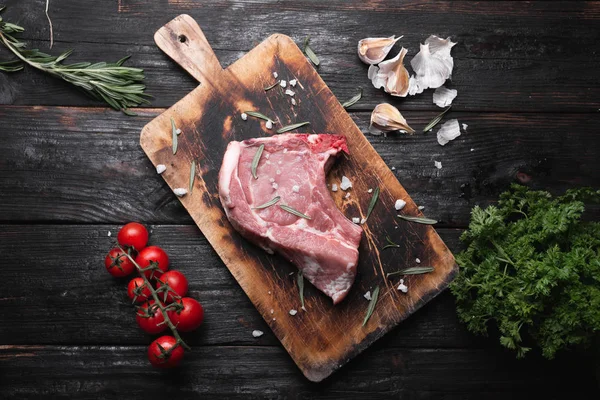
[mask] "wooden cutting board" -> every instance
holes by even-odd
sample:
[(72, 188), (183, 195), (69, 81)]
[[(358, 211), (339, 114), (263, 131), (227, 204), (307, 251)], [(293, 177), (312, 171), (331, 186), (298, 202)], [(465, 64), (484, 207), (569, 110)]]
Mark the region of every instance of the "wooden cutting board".
[[(144, 127), (140, 144), (154, 165), (163, 164), (168, 167), (162, 176), (171, 188), (188, 188), (191, 162), (195, 159), (197, 166), (193, 191), (180, 199), (200, 229), (306, 377), (312, 381), (321, 381), (362, 351), (447, 287), (457, 270), (453, 256), (431, 226), (402, 221), (393, 207), (397, 198), (408, 202), (402, 213), (413, 216), (422, 215), (415, 204), (295, 43), (286, 35), (274, 34), (226, 69), (222, 68), (199, 26), (190, 16), (181, 15), (160, 29), (155, 36), (156, 44), (201, 83), (198, 87), (175, 105)], [(339, 184), (343, 174), (354, 183), (348, 199), (342, 190), (330, 193), (341, 211), (349, 218), (365, 216), (372, 195), (367, 190), (381, 187), (379, 200), (364, 229), (356, 281), (347, 298), (339, 305), (333, 306), (332, 301), (309, 284), (305, 285), (306, 311), (301, 310), (294, 266), (277, 255), (270, 255), (243, 239), (231, 226), (223, 212), (217, 192), (218, 174), (227, 142), (275, 134), (276, 127), (309, 120), (310, 126), (303, 128), (303, 132), (343, 134), (347, 139), (350, 156), (339, 158), (329, 174), (327, 182)], [(405, 276), (405, 284), (410, 288), (406, 294), (397, 290), (399, 277), (386, 278), (386, 273), (418, 265), (436, 267), (432, 274)], [(278, 87), (266, 92), (264, 88), (275, 82), (274, 71), (284, 80), (298, 79), (298, 85), (294, 88), (297, 105), (292, 107), (291, 99)], [(366, 326), (362, 325), (369, 303), (362, 295), (380, 286), (379, 302)], [(250, 117), (244, 122), (239, 115), (246, 110), (255, 110), (274, 118), (276, 122), (274, 130), (267, 130), (263, 121)], [(171, 117), (182, 132), (178, 138), (178, 152), (173, 156)], [(401, 247), (383, 250), (387, 235)], [(299, 311), (294, 317), (288, 313), (291, 309)], [(202, 268), (202, 260), (198, 259), (198, 268)]]

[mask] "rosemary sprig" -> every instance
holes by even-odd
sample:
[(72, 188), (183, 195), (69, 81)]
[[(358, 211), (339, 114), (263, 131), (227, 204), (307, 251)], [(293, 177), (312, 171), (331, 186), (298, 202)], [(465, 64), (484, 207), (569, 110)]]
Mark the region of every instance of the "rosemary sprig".
[(299, 217), (304, 218), (309, 220), (312, 218), (311, 217), (306, 215), (287, 205), (281, 204), (279, 204), (279, 207), (285, 211), (286, 211)]
[(172, 116), (171, 118), (172, 134), (172, 151), (173, 155), (175, 155), (177, 151), (178, 147), (178, 139), (177, 128), (174, 120)]
[(320, 63), (319, 59), (310, 46), (309, 47), (310, 36), (309, 36), (305, 39), (304, 44), (304, 52), (308, 57), (313, 64), (318, 67)]
[(400, 248), (400, 245), (397, 244), (392, 241), (389, 236), (386, 236), (386, 240), (388, 243), (387, 245), (382, 248), (382, 250), (384, 250), (388, 248)]
[(190, 172), (189, 186), (189, 190), (190, 194), (192, 192), (195, 178), (196, 170), (196, 161), (194, 160), (191, 165)]
[(344, 108), (348, 108), (350, 107), (359, 101), (362, 97), (363, 92), (362, 88), (360, 88), (360, 92), (347, 101), (342, 104), (342, 105)]
[[(27, 44), (12, 35), (25, 31), (23, 27), (7, 22), (0, 17), (0, 42), (19, 59), (0, 63), (0, 71), (7, 72), (15, 72), (23, 69), (23, 63), (70, 83), (80, 88), (87, 94), (95, 99), (103, 101), (116, 110), (120, 110), (129, 115), (133, 114), (126, 109), (149, 103), (147, 98), (152, 97), (144, 93), (146, 87), (142, 84), (144, 79), (144, 73), (142, 69), (122, 66), (129, 57), (123, 58), (115, 63), (100, 62), (96, 63), (83, 62), (72, 64), (63, 64), (63, 61), (71, 55), (72, 49), (57, 56), (53, 56), (42, 52), (37, 49), (27, 49)], [(0, 12), (5, 8), (1, 7)]]
[(253, 111), (245, 111), (246, 114), (263, 120), (268, 121), (274, 122), (273, 119), (270, 118), (261, 113)]
[(396, 215), (400, 218), (407, 221), (412, 222), (424, 224), (432, 225), (437, 223), (438, 221), (431, 219), (423, 217), (416, 217), (400, 215)]
[(302, 271), (299, 271), (297, 275), (297, 283), (299, 291), (299, 295), (301, 303), (302, 309), (305, 309), (304, 294), (304, 279)]
[(369, 220), (368, 219), (376, 204), (379, 197), (380, 189), (378, 186), (374, 191), (370, 202), (368, 208), (367, 214), (366, 215), (365, 220)]
[(305, 121), (305, 122), (298, 123), (285, 126), (277, 130), (277, 133), (283, 133), (294, 130), (298, 128), (306, 125), (310, 125), (310, 122)]
[(275, 204), (279, 201), (281, 197), (280, 196), (276, 196), (271, 200), (259, 206), (251, 208), (254, 209), (263, 209), (271, 206)]
[(415, 275), (428, 273), (434, 271), (434, 267), (412, 267), (404, 269), (394, 272), (393, 272), (386, 274), (386, 278), (389, 278), (390, 276), (399, 275)]
[(269, 86), (264, 88), (265, 91), (268, 91), (272, 89), (278, 85), (280, 84), (281, 80), (276, 81), (274, 84), (273, 84)]
[(371, 300), (368, 307), (367, 312), (363, 321), (362, 327), (363, 326), (365, 326), (374, 311), (376, 304), (378, 300), (379, 290), (380, 290), (379, 286), (377, 286), (371, 295)]
[(423, 129), (423, 133), (425, 133), (437, 125), (442, 119), (445, 114), (450, 110), (451, 106), (448, 106), (446, 109), (430, 121), (428, 125)]
[(256, 152), (251, 165), (251, 172), (254, 179), (258, 179), (257, 172), (257, 168), (265, 146), (264, 144), (261, 144)]

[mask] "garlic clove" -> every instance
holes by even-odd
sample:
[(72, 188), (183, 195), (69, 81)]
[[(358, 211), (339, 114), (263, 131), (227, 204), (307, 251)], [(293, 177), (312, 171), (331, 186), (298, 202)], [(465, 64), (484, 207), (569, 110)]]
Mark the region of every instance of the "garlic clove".
[(397, 37), (396, 39), (394, 34), (393, 36), (386, 38), (367, 38), (363, 39), (358, 42), (358, 56), (363, 63), (374, 65), (372, 64), (377, 64), (384, 60), (387, 55), (396, 42), (404, 36)]
[(393, 131), (399, 131), (411, 134), (415, 132), (407, 123), (405, 119), (397, 108), (387, 103), (383, 103), (376, 106), (371, 115), (369, 130), (372, 134), (377, 135)]
[(371, 80), (374, 87), (379, 88), (383, 87), (386, 92), (394, 96), (401, 97), (406, 97), (409, 90), (409, 74), (403, 64), (403, 60), (407, 53), (407, 49), (402, 48), (398, 55), (392, 59), (380, 63), (378, 67), (372, 65), (369, 69), (368, 76)]
[(452, 119), (443, 124), (437, 133), (437, 140), (439, 144), (443, 146), (450, 141), (455, 139), (461, 135), (459, 123), (457, 119)]
[(434, 91), (433, 96), (433, 103), (439, 107), (444, 108), (452, 104), (452, 102), (457, 95), (457, 90), (453, 89), (449, 89), (443, 86), (441, 86)]

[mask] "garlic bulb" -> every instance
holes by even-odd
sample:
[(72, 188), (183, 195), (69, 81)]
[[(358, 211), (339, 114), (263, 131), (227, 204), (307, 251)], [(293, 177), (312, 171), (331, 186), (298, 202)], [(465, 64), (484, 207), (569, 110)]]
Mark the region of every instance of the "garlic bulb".
[(383, 103), (376, 106), (371, 115), (369, 131), (374, 135), (380, 135), (383, 133), (394, 131), (399, 131), (411, 134), (415, 132), (408, 124), (397, 108), (387, 103)]
[(446, 107), (452, 104), (452, 102), (457, 95), (457, 90), (453, 89), (448, 89), (442, 85), (434, 91), (433, 96), (433, 103), (442, 108)]
[(403, 64), (404, 57), (407, 53), (407, 49), (402, 48), (398, 55), (392, 59), (382, 62), (378, 66), (370, 65), (368, 72), (368, 76), (372, 81), (375, 88), (379, 88), (383, 87), (386, 92), (394, 96), (402, 97), (406, 97), (409, 91), (409, 74)]
[(443, 124), (437, 133), (437, 140), (439, 144), (443, 146), (452, 140), (456, 138), (461, 135), (459, 123), (457, 119), (452, 119)]
[(387, 55), (396, 42), (404, 36), (397, 37), (396, 39), (394, 35), (388, 38), (367, 38), (363, 39), (358, 42), (358, 56), (360, 60), (367, 64), (377, 64), (384, 60)]
[(431, 88), (437, 88), (443, 85), (447, 79), (451, 78), (454, 62), (450, 54), (452, 47), (456, 44), (449, 39), (442, 39), (433, 35), (426, 39), (425, 44), (421, 44), (419, 53), (411, 60), (411, 65), (416, 74), (414, 81), (409, 91), (414, 94), (421, 93), (424, 89)]

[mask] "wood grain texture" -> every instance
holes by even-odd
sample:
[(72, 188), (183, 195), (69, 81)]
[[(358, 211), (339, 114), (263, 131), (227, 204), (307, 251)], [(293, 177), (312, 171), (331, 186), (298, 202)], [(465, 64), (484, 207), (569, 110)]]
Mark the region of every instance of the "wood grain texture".
[[(459, 43), (454, 47), (455, 68), (451, 85), (459, 91), (454, 110), (474, 111), (533, 112), (596, 112), (600, 105), (600, 92), (596, 72), (600, 64), (598, 20), (598, 3), (578, 1), (570, 2), (439, 2), (435, 1), (358, 3), (335, 2), (207, 1), (171, 1), (123, 0), (119, 11), (113, 1), (86, 2), (65, 1), (52, 5), (56, 52), (74, 48), (73, 61), (115, 61), (128, 53), (133, 56), (129, 64), (144, 68), (147, 74), (148, 92), (154, 96), (152, 107), (170, 107), (197, 85), (153, 45), (152, 36), (159, 27), (181, 12), (189, 13), (202, 25), (221, 63), (228, 66), (273, 32), (285, 33), (300, 44), (308, 34), (322, 61), (319, 73), (338, 98), (345, 100), (353, 96), (359, 86), (365, 88), (365, 96), (355, 109), (368, 110), (383, 101), (391, 101), (404, 110), (433, 110), (431, 92), (405, 99), (395, 99), (372, 87), (366, 76), (367, 67), (356, 57), (356, 42), (365, 35), (375, 36), (401, 34), (405, 36), (392, 53), (398, 52), (400, 44), (410, 50), (407, 61), (415, 55), (420, 42), (432, 33), (451, 37)], [(41, 105), (100, 105), (64, 83), (27, 68), (18, 74), (0, 74), (0, 104)], [(47, 50), (49, 34), (43, 2), (11, 0), (5, 13), (8, 19), (19, 22), (27, 28), (24, 37), (34, 40), (31, 45)]]
[(276, 347), (228, 346), (202, 347), (186, 354), (183, 367), (173, 371), (161, 371), (150, 368), (145, 359), (145, 346), (0, 346), (0, 381), (3, 399), (63, 397), (83, 399), (122, 399), (124, 394), (129, 398), (211, 398), (244, 399), (384, 399), (394, 398), (427, 400), (444, 398), (448, 400), (513, 399), (598, 399), (599, 392), (593, 383), (593, 368), (589, 360), (564, 356), (552, 361), (541, 363), (535, 358), (519, 361), (511, 355), (499, 351), (447, 349), (409, 349), (376, 347), (370, 355), (363, 354), (351, 365), (318, 385), (304, 380), (283, 349)]
[[(172, 189), (186, 187), (192, 160), (197, 160), (199, 170), (193, 192), (180, 199), (198, 226), (306, 377), (317, 382), (324, 379), (442, 291), (458, 271), (453, 256), (431, 226), (393, 220), (395, 199), (407, 200), (403, 215), (423, 215), (390, 170), (291, 39), (283, 35), (273, 35), (226, 69), (222, 69), (198, 25), (190, 16), (180, 15), (155, 34), (157, 45), (200, 82), (200, 86), (143, 128), (140, 143), (154, 165), (163, 164), (169, 166), (162, 176)], [(217, 179), (226, 146), (230, 141), (274, 134), (263, 130), (257, 119), (244, 121), (238, 116), (248, 109), (274, 116), (277, 127), (300, 121), (310, 121), (309, 133), (332, 133), (345, 135), (350, 154), (332, 168), (328, 176), (328, 183), (340, 182), (342, 176), (349, 176), (353, 184), (350, 200), (340, 191), (332, 195), (337, 205), (346, 215), (365, 217), (371, 197), (367, 192), (368, 188), (381, 187), (379, 201), (367, 223), (362, 226), (365, 234), (360, 246), (356, 280), (351, 291), (340, 305), (333, 306), (330, 300), (308, 288), (306, 299), (306, 312), (301, 311), (296, 283), (285, 278), (295, 270), (290, 263), (277, 256), (270, 256), (241, 237), (229, 224), (218, 199)], [(396, 290), (397, 279), (387, 280), (386, 273), (416, 265), (415, 258), (421, 258), (423, 265), (435, 266), (435, 270), (429, 274), (405, 278), (410, 290), (406, 295)], [(277, 71), (281, 79), (300, 81), (294, 89), (297, 106), (293, 108), (289, 99), (279, 88), (266, 92), (263, 88), (274, 82), (272, 71)], [(382, 289), (375, 311), (365, 327), (362, 322), (368, 306), (362, 295), (378, 286)], [(399, 252), (380, 252), (388, 235), (394, 238), (400, 246)], [(173, 154), (171, 120), (181, 129), (177, 154)], [(296, 316), (287, 313), (292, 310), (299, 310)]]

